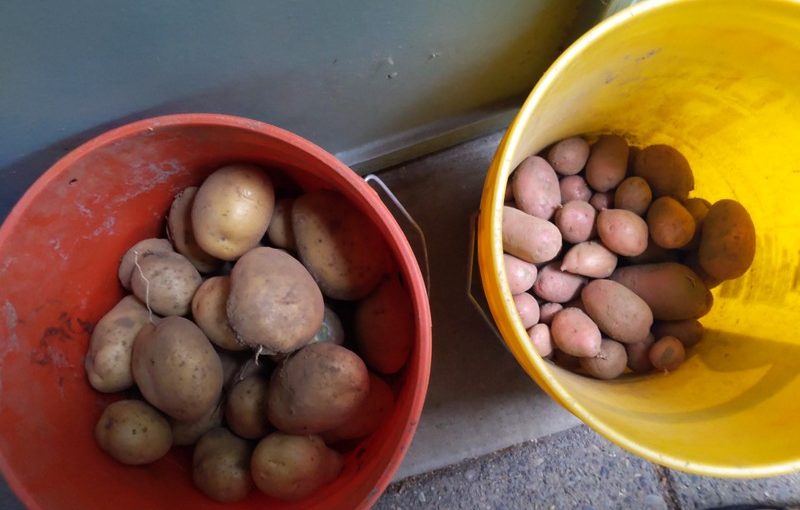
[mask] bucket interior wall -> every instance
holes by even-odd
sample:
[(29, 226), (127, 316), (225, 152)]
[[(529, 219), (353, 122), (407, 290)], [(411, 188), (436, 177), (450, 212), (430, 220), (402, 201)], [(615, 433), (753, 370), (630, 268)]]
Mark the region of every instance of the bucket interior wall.
[(216, 508), (220, 506), (192, 486), (191, 447), (176, 447), (165, 457), (147, 466), (132, 467), (119, 464), (99, 449), (93, 437), (95, 424), (106, 405), (121, 396), (96, 393), (88, 384), (83, 365), (92, 326), (124, 295), (117, 279), (118, 261), (128, 248), (143, 238), (164, 235), (164, 217), (176, 193), (188, 186), (199, 185), (207, 174), (229, 162), (254, 162), (266, 168), (277, 187), (313, 189), (323, 187), (340, 191), (376, 225), (387, 243), (412, 299), (416, 319), (415, 344), (407, 366), (391, 381), (396, 391), (395, 408), (377, 432), (354, 445), (345, 455), (345, 468), (337, 480), (300, 502), (275, 501), (254, 489), (244, 501), (228, 504), (227, 508), (367, 508), (376, 500), (398, 466), (412, 438), (424, 400), (430, 365), (430, 314), (421, 273), (402, 232), (373, 190), (359, 177), (317, 146), (285, 131), (247, 119), (217, 115), (191, 114), (150, 119), (119, 128), (83, 145), (58, 162), (24, 195), (0, 230), (0, 469), (22, 501), (31, 508), (107, 508), (110, 504), (119, 509), (166, 508)]
[[(794, 329), (800, 325), (800, 85), (800, 5), (794, 1), (648, 1), (609, 20), (570, 48), (539, 83), (508, 133), (486, 185), (483, 209), (492, 211), (482, 229), (493, 241), (480, 254), (484, 279), (497, 275), (486, 294), (509, 348), (529, 374), (566, 407), (616, 443), (651, 460), (687, 471), (722, 476), (766, 476), (800, 469), (800, 338)], [(716, 305), (702, 321), (707, 330), (702, 342), (690, 351), (686, 363), (676, 372), (602, 382), (575, 375), (542, 361), (529, 347), (502, 274), (499, 228), (505, 183), (510, 172), (523, 158), (568, 135), (611, 131), (627, 135), (633, 145), (671, 144), (685, 154), (694, 171), (696, 186), (693, 195), (712, 201), (732, 197), (747, 207), (757, 228), (757, 254), (750, 272), (713, 290)]]

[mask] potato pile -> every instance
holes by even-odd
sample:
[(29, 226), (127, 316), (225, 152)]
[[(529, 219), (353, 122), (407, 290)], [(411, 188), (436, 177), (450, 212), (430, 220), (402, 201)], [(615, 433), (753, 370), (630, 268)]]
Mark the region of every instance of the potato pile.
[(151, 463), (164, 456), (172, 446), (194, 445), (192, 479), (197, 488), (214, 500), (225, 502), (243, 500), (254, 486), (269, 496), (285, 500), (303, 499), (338, 476), (343, 467), (343, 455), (356, 441), (373, 433), (390, 414), (396, 401), (389, 377), (403, 370), (412, 350), (415, 321), (410, 297), (377, 228), (337, 191), (320, 190), (277, 197), (275, 187), (266, 170), (246, 163), (220, 167), (198, 187), (189, 187), (176, 196), (167, 216), (167, 239), (145, 239), (132, 246), (122, 258), (117, 277), (129, 293), (100, 320), (93, 331), (84, 365), (91, 386), (103, 393), (124, 392), (123, 399), (108, 405), (97, 423), (94, 434), (101, 449), (120, 462), (135, 465)]
[(668, 145), (652, 145), (641, 149), (629, 146), (622, 136), (601, 135), (592, 146), (582, 137), (569, 137), (522, 161), (512, 173), (507, 188), (502, 227), (505, 273), (518, 313), (536, 352), (561, 366), (599, 379), (614, 379), (628, 370), (637, 373), (675, 370), (685, 360), (685, 350), (700, 341), (704, 330), (698, 319), (709, 312), (714, 301), (710, 290), (723, 281), (738, 278), (748, 270), (755, 256), (755, 227), (746, 209), (736, 201), (725, 199), (712, 204), (701, 198), (688, 196), (694, 188), (694, 176), (686, 158)]

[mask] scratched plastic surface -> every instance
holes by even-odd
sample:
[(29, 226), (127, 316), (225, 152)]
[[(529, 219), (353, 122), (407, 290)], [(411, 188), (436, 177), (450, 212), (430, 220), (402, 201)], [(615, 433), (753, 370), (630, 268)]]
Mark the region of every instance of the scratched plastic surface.
[(210, 171), (229, 161), (248, 161), (282, 170), (272, 176), (288, 175), (303, 188), (326, 187), (338, 189), (375, 222), (390, 247), (414, 303), (417, 335), (412, 357), (397, 381), (397, 403), (390, 420), (347, 454), (343, 472), (337, 481), (297, 504), (278, 503), (255, 491), (245, 501), (225, 506), (232, 509), (273, 508), (368, 508), (386, 487), (412, 439), (421, 411), (429, 377), (431, 340), (430, 313), (423, 278), (402, 231), (373, 190), (353, 172), (318, 147), (290, 133), (259, 122), (218, 115), (181, 115), (142, 121), (110, 132), (81, 146), (51, 168), (19, 202), (0, 230), (0, 469), (21, 500), (31, 508), (185, 508), (220, 508), (191, 485), (190, 449), (175, 449), (161, 460), (140, 469), (123, 466), (100, 451), (93, 439), (94, 426), (104, 406), (116, 397), (98, 394), (86, 383), (83, 362), (91, 326), (123, 296), (116, 269), (121, 255), (138, 240), (163, 234), (163, 217), (177, 191), (199, 183)]
[[(792, 1), (707, 0), (671, 1), (656, 0), (639, 4), (612, 17), (582, 37), (557, 60), (534, 89), (503, 141), (485, 183), (479, 227), (479, 262), (490, 308), (509, 348), (526, 372), (560, 403), (600, 433), (621, 446), (652, 461), (683, 471), (726, 477), (751, 477), (775, 475), (800, 470), (800, 338), (795, 331), (800, 321), (800, 159), (800, 3)], [(674, 373), (601, 382), (567, 372), (542, 360), (531, 348), (514, 308), (503, 272), (500, 230), (505, 183), (511, 171), (524, 157), (567, 135), (613, 131), (628, 134), (633, 144), (668, 143), (682, 151), (690, 161), (696, 177), (696, 195), (713, 201), (724, 198), (738, 199), (751, 214), (757, 229), (757, 255), (749, 273), (714, 290), (715, 306), (702, 321), (707, 330), (703, 341), (691, 350), (685, 364)]]

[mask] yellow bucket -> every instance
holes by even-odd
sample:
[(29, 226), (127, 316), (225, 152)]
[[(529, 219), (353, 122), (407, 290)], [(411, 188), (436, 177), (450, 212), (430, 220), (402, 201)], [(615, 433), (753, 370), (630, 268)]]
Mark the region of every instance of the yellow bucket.
[[(530, 376), (558, 402), (612, 442), (648, 460), (683, 471), (721, 477), (761, 477), (800, 470), (800, 334), (793, 328), (800, 328), (800, 2), (784, 0), (650, 0), (627, 9), (602, 22), (567, 49), (536, 85), (501, 143), (485, 182), (478, 229), (478, 246), (481, 275), (491, 312), (510, 351)], [(694, 195), (709, 199), (736, 198), (750, 211), (758, 233), (756, 260), (747, 275), (714, 289), (715, 306), (702, 321), (707, 330), (703, 341), (691, 349), (684, 365), (674, 373), (625, 378), (605, 382), (570, 373), (544, 360), (532, 349), (513, 303), (502, 265), (501, 211), (508, 177), (521, 159), (568, 135), (611, 131), (626, 135), (634, 145), (665, 143), (676, 147), (689, 159), (697, 181)]]

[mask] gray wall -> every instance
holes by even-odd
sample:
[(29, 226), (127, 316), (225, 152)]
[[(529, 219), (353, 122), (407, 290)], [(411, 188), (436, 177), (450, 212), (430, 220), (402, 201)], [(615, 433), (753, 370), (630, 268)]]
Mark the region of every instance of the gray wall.
[(63, 1), (3, 0), (0, 4), (0, 217), (4, 218), (24, 190), (61, 155), (100, 132), (132, 120), (167, 113), (209, 111), (249, 116), (295, 131), (364, 170), (383, 166), (505, 125), (541, 73), (569, 40), (596, 21), (605, 5), (599, 0), (344, 0), (332, 1), (296, 0), (230, 1), (208, 0), (67, 0)]

